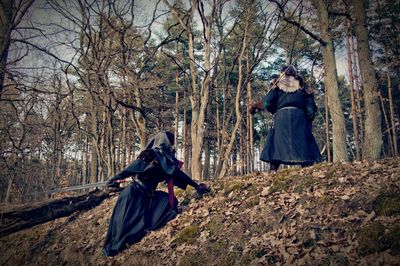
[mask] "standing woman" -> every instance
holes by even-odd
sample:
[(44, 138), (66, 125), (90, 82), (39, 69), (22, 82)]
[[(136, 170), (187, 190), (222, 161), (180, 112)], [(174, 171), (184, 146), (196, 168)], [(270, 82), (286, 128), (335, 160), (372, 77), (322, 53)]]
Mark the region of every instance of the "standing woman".
[[(129, 246), (139, 241), (145, 236), (147, 232), (157, 229), (164, 225), (177, 216), (177, 200), (173, 192), (174, 185), (184, 189), (189, 185), (195, 188), (199, 194), (207, 193), (211, 190), (204, 184), (198, 184), (188, 176), (184, 172), (180, 170), (181, 162), (175, 158), (174, 141), (174, 134), (167, 132), (161, 132), (149, 141), (144, 151), (142, 151), (134, 162), (121, 172), (107, 181), (108, 186), (114, 186), (116, 181), (131, 176), (136, 175), (137, 177), (130, 186), (126, 187), (121, 193), (114, 208), (110, 221), (109, 226), (104, 245), (103, 252), (106, 256), (113, 256)], [(159, 182), (166, 182), (168, 185), (168, 193), (156, 190), (157, 186)]]
[(312, 92), (308, 92), (303, 87), (303, 79), (297, 74), (297, 70), (292, 66), (282, 67), (281, 75), (267, 94), (264, 99), (252, 105), (249, 109), (250, 113), (254, 114), (259, 111), (266, 110), (274, 114), (274, 121), (273, 126), (269, 132), (267, 138), (267, 142), (261, 154), (260, 160), (270, 163), (270, 170), (275, 171), (279, 168), (280, 164), (308, 166), (321, 160), (320, 153), (312, 132), (311, 122), (315, 116), (317, 110)]

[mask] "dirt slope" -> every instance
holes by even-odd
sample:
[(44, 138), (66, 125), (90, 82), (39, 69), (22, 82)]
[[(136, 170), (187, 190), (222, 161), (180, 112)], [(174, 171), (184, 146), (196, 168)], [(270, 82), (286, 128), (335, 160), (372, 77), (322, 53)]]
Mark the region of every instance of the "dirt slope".
[(116, 197), (108, 199), (96, 208), (18, 232), (0, 239), (0, 265), (185, 265), (279, 265), (283, 264), (342, 265), (353, 264), (400, 265), (400, 159), (388, 159), (374, 163), (359, 163), (322, 164), (303, 169), (286, 169), (273, 174), (261, 173), (239, 177), (230, 177), (210, 184), (214, 191), (201, 199), (194, 198), (193, 191), (177, 191), (182, 203), (182, 213), (174, 220), (159, 230), (149, 234), (140, 242), (113, 258), (105, 258), (100, 252)]

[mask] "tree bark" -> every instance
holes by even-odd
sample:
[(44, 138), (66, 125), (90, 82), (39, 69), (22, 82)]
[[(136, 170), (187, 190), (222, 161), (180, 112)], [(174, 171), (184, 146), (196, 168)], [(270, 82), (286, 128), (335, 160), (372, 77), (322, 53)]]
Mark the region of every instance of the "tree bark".
[(389, 101), (389, 106), (391, 126), (393, 140), (393, 144), (394, 156), (396, 157), (398, 156), (397, 137), (397, 132), (396, 127), (397, 129), (396, 120), (396, 116), (393, 105), (392, 86), (390, 71), (391, 67), (388, 62), (388, 57), (387, 52), (385, 49), (386, 64), (388, 69), (387, 72), (388, 93)]
[(0, 226), (0, 238), (5, 236), (33, 226), (57, 219), (58, 218), (65, 217), (70, 215), (77, 211), (88, 210), (100, 204), (106, 198), (110, 197), (110, 194), (98, 190), (87, 194), (75, 197), (69, 197), (52, 201), (25, 209), (7, 212), (2, 214), (2, 222)]
[(13, 17), (15, 9), (15, 5), (13, 0), (6, 1), (1, 1), (0, 4), (0, 62), (0, 99), (3, 91), (3, 85), (5, 76), (7, 59), (8, 59), (8, 54), (10, 42), (10, 38), (11, 32), (13, 25)]
[[(214, 10), (215, 12), (215, 6), (211, 6), (211, 12), (209, 16), (205, 16), (203, 6), (198, 0), (191, 0), (191, 7), (189, 11), (186, 15), (186, 21), (182, 20), (183, 15), (179, 10), (174, 7), (166, 0), (163, 1), (169, 8), (182, 27), (188, 34), (188, 43), (189, 65), (191, 80), (191, 89), (190, 98), (192, 110), (191, 137), (192, 145), (191, 174), (194, 179), (200, 180), (202, 175), (202, 162), (201, 162), (203, 143), (204, 125), (206, 110), (208, 104), (209, 98), (210, 77), (211, 71), (211, 32)], [(204, 47), (204, 77), (200, 91), (197, 84), (198, 72), (195, 64), (194, 33), (192, 24), (196, 7), (198, 11), (203, 25)]]
[(330, 149), (329, 124), (329, 111), (328, 100), (328, 96), (327, 91), (325, 86), (325, 93), (324, 91), (325, 98), (324, 96), (325, 110), (325, 134), (326, 142), (327, 158), (328, 162), (332, 162)]
[[(351, 36), (350, 41), (351, 50), (353, 65), (354, 65), (353, 78), (355, 82), (355, 86), (357, 103), (356, 107), (358, 118), (359, 124), (358, 122), (359, 127), (360, 137), (360, 149), (363, 147), (364, 138), (364, 134), (363, 117), (361, 105), (362, 98), (360, 94), (361, 94), (361, 88), (360, 84), (358, 67), (359, 62), (358, 62), (356, 54), (357, 54), (355, 47), (355, 42), (353, 36)], [(363, 154), (364, 153), (360, 150), (360, 155), (360, 156), (362, 160)]]
[(244, 35), (242, 43), (241, 52), (238, 59), (238, 78), (236, 92), (235, 105), (236, 121), (230, 137), (229, 143), (224, 151), (223, 157), (221, 158), (222, 162), (221, 170), (218, 175), (218, 178), (222, 178), (227, 174), (228, 170), (228, 159), (231, 155), (232, 150), (236, 139), (236, 135), (239, 128), (241, 124), (242, 115), (240, 109), (241, 89), (243, 77), (242, 60), (247, 44), (247, 38), (248, 24), (250, 13), (251, 12), (247, 11), (245, 28), (244, 31)]
[(370, 50), (368, 42), (368, 33), (366, 23), (366, 17), (365, 0), (353, 0), (353, 15), (355, 19), (355, 27), (358, 43), (358, 50), (360, 65), (362, 66), (361, 73), (363, 81), (365, 118), (365, 128), (364, 151), (365, 159), (370, 160), (376, 160), (380, 158), (382, 146), (381, 115), (379, 104), (379, 92)]
[(175, 84), (176, 88), (175, 93), (175, 119), (174, 138), (174, 143), (177, 150), (178, 148), (178, 132), (179, 114), (179, 78), (178, 71), (176, 71), (175, 76)]
[[(388, 135), (388, 142), (390, 153), (392, 156), (394, 155), (393, 142), (392, 138), (390, 125), (389, 120), (386, 113), (384, 102), (384, 100), (381, 94), (379, 92), (380, 103), (381, 101), (382, 112), (386, 127), (386, 131)], [(384, 149), (384, 147), (383, 146), (383, 150), (385, 157), (386, 155)]]
[(355, 148), (356, 156), (356, 160), (360, 160), (359, 143), (358, 139), (359, 141), (357, 122), (357, 116), (355, 104), (354, 89), (354, 82), (353, 77), (352, 62), (351, 58), (350, 41), (350, 24), (349, 22), (346, 26), (346, 44), (347, 52), (348, 70), (349, 80), (350, 88), (349, 86), (351, 104), (352, 118), (353, 125), (354, 139)]
[(184, 168), (186, 171), (190, 173), (189, 170), (190, 170), (188, 157), (189, 157), (188, 153), (187, 140), (188, 136), (187, 131), (187, 97), (186, 78), (186, 74), (184, 73), (184, 77), (183, 100), (183, 134), (182, 132), (183, 138), (183, 144), (184, 164)]
[(339, 97), (339, 93), (337, 73), (336, 63), (332, 38), (329, 29), (328, 11), (324, 0), (312, 0), (317, 9), (319, 26), (321, 33), (321, 38), (325, 41), (326, 45), (323, 48), (323, 58), (325, 73), (325, 84), (328, 97), (328, 104), (332, 120), (333, 142), (333, 161), (348, 161), (347, 143), (346, 140), (347, 135), (345, 125), (345, 121), (341, 102)]
[[(247, 164), (248, 172), (251, 172), (250, 173), (254, 171), (254, 141), (253, 137), (254, 133), (253, 124), (253, 117), (250, 113), (248, 108), (246, 108), (247, 126), (247, 158), (248, 166)], [(246, 75), (247, 81), (246, 79), (247, 99), (247, 106), (250, 106), (252, 103), (252, 91), (250, 77), (250, 55), (249, 57), (250, 50), (249, 52), (250, 48), (251, 47), (247, 46), (246, 59)]]

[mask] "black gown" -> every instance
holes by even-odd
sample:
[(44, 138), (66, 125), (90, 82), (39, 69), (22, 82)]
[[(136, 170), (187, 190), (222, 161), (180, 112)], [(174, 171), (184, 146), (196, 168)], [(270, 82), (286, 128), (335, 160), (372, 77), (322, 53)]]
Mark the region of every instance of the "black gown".
[(274, 122), (272, 127), (268, 132), (266, 144), (259, 158), (263, 161), (278, 164), (293, 164), (308, 165), (321, 160), (320, 152), (312, 132), (312, 128), (311, 121), (315, 115), (316, 109), (315, 103), (312, 96), (306, 94), (304, 90), (300, 89), (292, 92), (287, 92), (276, 87), (268, 93), (264, 99), (264, 108), (274, 114)]
[(189, 185), (196, 187), (197, 183), (179, 169), (179, 163), (173, 155), (170, 146), (158, 143), (156, 148), (153, 144), (149, 143), (146, 148), (145, 153), (142, 152), (134, 162), (112, 179), (116, 180), (137, 174), (137, 179), (129, 186), (122, 191), (113, 210), (104, 244), (103, 253), (107, 256), (114, 256), (129, 246), (139, 241), (145, 236), (147, 232), (157, 229), (176, 217), (177, 213), (177, 200), (175, 196), (171, 202), (171, 195), (165, 192), (155, 190), (159, 182), (172, 181), (174, 185), (184, 189)]

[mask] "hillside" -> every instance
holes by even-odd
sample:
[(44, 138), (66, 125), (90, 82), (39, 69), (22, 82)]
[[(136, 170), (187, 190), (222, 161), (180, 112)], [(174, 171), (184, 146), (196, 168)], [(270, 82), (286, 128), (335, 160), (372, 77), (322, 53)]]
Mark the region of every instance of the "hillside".
[(211, 183), (212, 193), (200, 199), (191, 191), (176, 191), (182, 204), (182, 211), (177, 218), (159, 230), (148, 234), (143, 240), (115, 257), (107, 258), (102, 255), (101, 250), (110, 216), (117, 197), (106, 199), (96, 208), (52, 221), (0, 238), (0, 265), (157, 265), (273, 265), (288, 264), (339, 265), (356, 264), (391, 265), (400, 264), (400, 159), (387, 159), (375, 163), (359, 162), (330, 164), (326, 163), (303, 169), (285, 169), (275, 173), (256, 173), (248, 176), (230, 177)]

